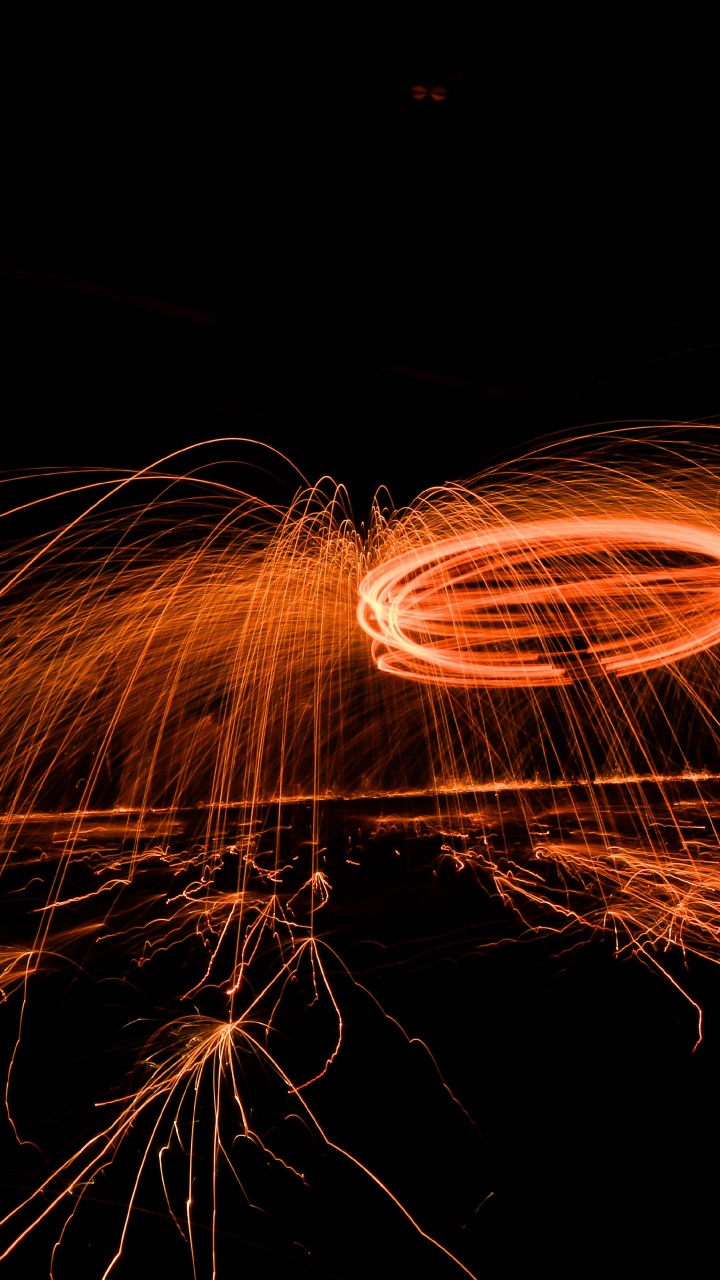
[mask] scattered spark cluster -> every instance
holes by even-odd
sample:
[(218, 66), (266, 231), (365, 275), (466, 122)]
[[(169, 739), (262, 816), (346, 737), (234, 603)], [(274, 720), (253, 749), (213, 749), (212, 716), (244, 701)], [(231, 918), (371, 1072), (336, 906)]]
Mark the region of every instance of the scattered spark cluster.
[[(405, 511), (373, 507), (368, 529), (357, 530), (343, 489), (304, 488), (283, 508), (223, 484), (150, 472), (88, 483), (80, 512), (50, 531), (12, 544), (2, 564), (0, 839), (5, 893), (37, 885), (23, 936), (0, 949), (0, 983), (5, 1001), (17, 1003), (19, 1034), (6, 1093), (13, 1123), (13, 1070), (22, 1053), (23, 1023), (42, 974), (63, 958), (102, 954), (119, 974), (189, 946), (193, 957), (175, 995), (186, 1004), (147, 1040), (140, 1080), (120, 1080), (97, 1129), (4, 1219), (3, 1259), (62, 1205), (70, 1223), (92, 1181), (137, 1131), (146, 1135), (121, 1230), (104, 1264), (109, 1277), (120, 1258), (143, 1180), (159, 1176), (169, 1211), (200, 1269), (203, 1264), (192, 1191), (200, 1098), (212, 1099), (206, 1139), (213, 1169), (236, 1167), (233, 1142), (240, 1135), (300, 1178), (257, 1120), (250, 1062), (259, 1063), (315, 1136), (362, 1169), (424, 1236), (424, 1227), (377, 1174), (334, 1140), (307, 1100), (307, 1087), (331, 1071), (343, 1038), (343, 1017), (332, 975), (340, 961), (324, 936), (321, 912), (334, 897), (327, 852), (331, 802), (425, 797), (443, 847), (464, 875), (476, 875), (534, 927), (600, 929), (659, 968), (668, 946), (720, 958), (720, 851), (714, 831), (720, 602), (719, 458), (712, 440), (679, 446), (673, 433), (617, 433), (546, 449), (467, 484), (432, 489)], [(274, 1033), (298, 991), (325, 1013), (312, 1064), (298, 1077), (275, 1046)], [(481, 800), (511, 794), (521, 853), (509, 851), (506, 829)], [(185, 1182), (176, 1174), (176, 1146), (185, 1154)], [(438, 1239), (426, 1239), (472, 1274)]]

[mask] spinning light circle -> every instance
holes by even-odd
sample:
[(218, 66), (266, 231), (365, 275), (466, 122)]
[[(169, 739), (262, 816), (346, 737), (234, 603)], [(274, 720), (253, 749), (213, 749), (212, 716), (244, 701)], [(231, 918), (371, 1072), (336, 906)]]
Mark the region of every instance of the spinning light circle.
[(373, 639), (373, 657), (379, 669), (407, 679), (444, 686), (555, 686), (612, 675), (620, 676), (670, 664), (720, 643), (720, 532), (698, 525), (624, 515), (576, 517), (509, 523), (419, 545), (383, 562), (367, 574), (359, 586), (358, 623)]

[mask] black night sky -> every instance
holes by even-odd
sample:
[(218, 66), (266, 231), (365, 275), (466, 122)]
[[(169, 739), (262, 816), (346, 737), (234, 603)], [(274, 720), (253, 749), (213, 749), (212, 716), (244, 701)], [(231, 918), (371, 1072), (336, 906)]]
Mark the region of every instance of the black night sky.
[[(622, 62), (528, 70), (508, 46), (485, 44), (475, 58), (387, 59), (356, 74), (335, 61), (289, 78), (272, 64), (236, 75), (187, 62), (65, 62), (28, 57), (21, 79), (27, 107), (6, 141), (7, 204), (0, 254), (3, 468), (140, 468), (177, 449), (222, 437), (261, 441), (286, 454), (312, 482), (326, 473), (346, 485), (359, 523), (380, 484), (403, 506), (428, 486), (471, 475), (543, 437), (623, 422), (718, 421), (720, 295), (707, 202), (707, 151), (694, 119), (707, 117), (694, 87), (678, 104), (658, 63), (638, 72)], [(714, 1241), (717, 1184), (712, 1157), (719, 1133), (720, 975), (712, 963), (667, 954), (662, 961), (704, 1007), (704, 1039), (694, 1054), (696, 1011), (665, 978), (635, 958), (616, 959), (609, 939), (587, 935), (531, 936), (496, 897), (431, 875), (427, 850), (408, 839), (401, 872), (384, 844), (357, 891), (341, 880), (327, 935), (368, 992), (335, 974), (347, 1024), (343, 1055), (315, 1096), (326, 1130), (391, 1184), (422, 1224), (480, 1276), (511, 1276), (529, 1267), (570, 1276), (601, 1266), (644, 1275), (653, 1267), (697, 1268)], [(303, 1191), (249, 1158), (242, 1173), (248, 1199), (263, 1206), (220, 1239), (218, 1276), (460, 1276), (460, 1270), (419, 1238), (358, 1171), (289, 1133), (287, 1155), (311, 1162)], [(117, 1062), (132, 1055), (128, 1024), (175, 990), (176, 974), (160, 969), (137, 1000), (109, 975), (61, 969), (50, 979), (42, 1024), (30, 1019), (20, 1094), (36, 1114), (37, 1141), (54, 1157), (88, 1124), (87, 1099), (117, 1089)], [(116, 1275), (190, 1277), (187, 1250), (154, 1190)], [(101, 1245), (114, 1231), (135, 1147), (94, 1198), (57, 1277), (90, 1275)], [(14, 1204), (19, 1187), (34, 1185), (44, 1157), (17, 1145), (2, 1120), (0, 1203)], [(44, 1276), (56, 1231), (42, 1227), (0, 1273)], [(230, 441), (204, 450), (238, 484), (237, 460), (275, 468), (257, 448)], [(433, 1051), (442, 1076), (471, 1119), (451, 1103), (429, 1059), (380, 1016), (372, 998)], [(17, 1004), (0, 1007), (0, 1047), (6, 1064), (17, 1032)], [(4, 901), (2, 926), (12, 935), (14, 906)]]

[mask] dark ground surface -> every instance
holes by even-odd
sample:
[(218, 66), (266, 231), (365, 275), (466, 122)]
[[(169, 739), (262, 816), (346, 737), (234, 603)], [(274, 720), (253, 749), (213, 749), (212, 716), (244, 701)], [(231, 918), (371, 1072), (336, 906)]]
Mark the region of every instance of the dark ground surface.
[[(457, 867), (448, 850), (468, 847), (457, 832), (486, 833), (498, 856), (528, 865), (531, 849), (517, 794), (481, 797), (480, 818), (441, 824), (426, 800), (337, 804), (325, 814), (330, 900), (317, 919), (330, 979), (344, 1019), (343, 1048), (329, 1072), (304, 1095), (328, 1135), (387, 1183), (424, 1227), (481, 1276), (541, 1264), (567, 1276), (576, 1273), (578, 1253), (596, 1240), (641, 1267), (673, 1256), (698, 1261), (713, 1238), (712, 1185), (704, 1159), (717, 1134), (715, 1087), (720, 1010), (715, 966), (659, 951), (661, 963), (705, 1009), (705, 1037), (695, 1052), (696, 1012), (669, 982), (636, 958), (615, 956), (612, 939), (589, 929), (562, 934), (533, 933), (499, 900), (485, 875)], [(20, 1132), (40, 1146), (17, 1148), (6, 1122), (3, 1129), (2, 1198), (9, 1205), (99, 1123), (94, 1102), (140, 1084), (146, 1037), (174, 1016), (197, 1010), (222, 1017), (225, 1001), (209, 992), (184, 1001), (181, 996), (201, 973), (203, 952), (190, 929), (140, 968), (136, 962), (167, 897), (194, 878), (159, 859), (139, 875), (135, 886), (107, 895), (103, 942), (73, 943), (31, 982), (11, 1094)], [(255, 1125), (275, 1151), (307, 1174), (303, 1184), (237, 1135), (229, 1095), (221, 1094), (222, 1125), (243, 1193), (221, 1161), (217, 1249), (221, 1274), (239, 1263), (248, 1275), (361, 1277), (371, 1269), (388, 1277), (400, 1268), (440, 1277), (461, 1273), (418, 1235), (365, 1175), (307, 1131), (281, 1085), (246, 1055), (241, 1086)], [(176, 1118), (187, 1150), (190, 1112), (178, 1104), (153, 1139), (148, 1120), (138, 1122), (109, 1170), (95, 1178), (56, 1258), (56, 1277), (92, 1274), (115, 1239), (146, 1142), (151, 1152), (118, 1275), (136, 1275), (160, 1249), (178, 1277), (192, 1276), (189, 1253), (166, 1208), (156, 1161)], [(309, 973), (302, 971), (283, 1003), (269, 1047), (296, 1078), (313, 1075), (332, 1041), (333, 1023), (326, 1001), (313, 1005)], [(207, 1078), (197, 1094), (193, 1191), (200, 1273), (207, 1262), (213, 1104)], [(18, 867), (5, 878), (4, 937), (22, 935), (21, 917), (45, 902), (53, 860)], [(58, 1214), (37, 1229), (5, 1266), (6, 1274), (42, 1274), (61, 1220)], [(536, 792), (529, 803), (557, 837), (576, 831), (581, 796)], [(174, 1146), (164, 1165), (172, 1199), (182, 1207), (187, 1190), (187, 1161)], [(65, 897), (97, 886), (98, 873), (85, 861), (68, 874)], [(6, 1056), (17, 1028), (21, 993), (15, 992), (1, 1010)], [(99, 899), (69, 911), (74, 929), (97, 918)], [(216, 887), (230, 888), (237, 873), (231, 856), (217, 873)], [(301, 848), (309, 814), (295, 812), (293, 846)], [(274, 949), (252, 971), (258, 985), (277, 961)], [(302, 874), (291, 869), (283, 893), (294, 892)], [(531, 924), (553, 924), (549, 913), (535, 912)], [(478, 814), (477, 798), (466, 797), (461, 809)], [(181, 851), (189, 841), (178, 834), (166, 843)], [(678, 784), (685, 803), (696, 788)], [(452, 1102), (438, 1074), (465, 1109)], [(42, 823), (32, 845), (43, 847)]]

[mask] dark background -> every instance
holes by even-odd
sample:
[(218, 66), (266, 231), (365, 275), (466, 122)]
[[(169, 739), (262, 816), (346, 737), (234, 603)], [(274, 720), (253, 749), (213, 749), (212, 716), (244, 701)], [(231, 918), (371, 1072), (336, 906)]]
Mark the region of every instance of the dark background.
[[(712, 190), (714, 160), (703, 74), (677, 76), (685, 54), (614, 43), (608, 56), (539, 59), (487, 34), (473, 58), (392, 59), (349, 67), (337, 56), (291, 71), (245, 57), (218, 68), (201, 55), (66, 56), (24, 47), (5, 116), (2, 294), (2, 456), (5, 469), (39, 466), (137, 468), (196, 442), (229, 436), (260, 440), (287, 454), (311, 481), (327, 473), (347, 485), (358, 521), (381, 483), (401, 505), (429, 485), (467, 475), (545, 435), (614, 422), (717, 420), (720, 324)], [(349, 992), (349, 1051), (325, 1099), (327, 1124), (367, 1148), (368, 1163), (404, 1189), (411, 1208), (481, 1275), (505, 1275), (532, 1264), (571, 1275), (594, 1264), (623, 1271), (669, 1263), (696, 1266), (713, 1240), (720, 1011), (717, 974), (708, 962), (667, 960), (706, 1010), (705, 1039), (695, 1053), (694, 1011), (669, 984), (636, 961), (617, 962), (603, 940), (529, 941), (477, 950), (488, 938), (520, 935), (510, 916), (465, 894), (431, 908), (394, 889), (392, 900), (402, 924), (394, 934), (381, 891), (360, 924), (364, 937), (379, 936), (402, 963), (378, 967), (374, 990), (411, 1033), (425, 1038), (480, 1130), (473, 1138), (449, 1116), (442, 1091)], [(225, 1241), (223, 1257), (265, 1275), (454, 1274), (356, 1179), (333, 1169), (317, 1175), (312, 1208), (292, 1209), (288, 1192), (265, 1237), (256, 1225)], [(102, 1018), (102, 1000), (78, 987), (74, 1025)], [(226, 459), (232, 479), (248, 450), (232, 441), (200, 455)], [(291, 1213), (304, 1214), (313, 1257), (305, 1265), (290, 1243), (301, 1233)], [(415, 85), (446, 90), (443, 100), (411, 95)], [(408, 941), (438, 938), (438, 956)]]
[[(496, 39), (474, 63), (387, 60), (360, 77), (334, 61), (303, 77), (270, 65), (212, 77), (199, 52), (189, 63), (171, 54), (91, 59), (29, 60), (6, 124), (3, 260), (5, 452), (7, 466), (31, 463), (140, 467), (164, 453), (217, 436), (250, 436), (285, 450), (312, 480), (325, 472), (348, 485), (361, 519), (378, 484), (388, 485), (398, 505), (426, 486), (478, 471), (488, 460), (543, 435), (608, 421), (660, 421), (715, 416), (719, 325), (709, 120), (702, 79), (667, 82), (659, 59), (538, 63)], [(445, 100), (413, 99), (410, 87), (437, 83), (447, 92)]]

